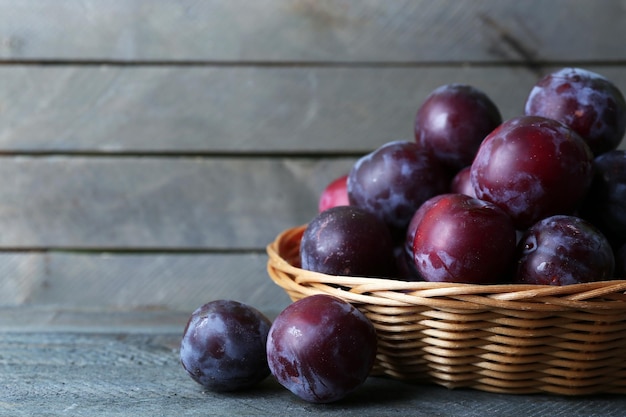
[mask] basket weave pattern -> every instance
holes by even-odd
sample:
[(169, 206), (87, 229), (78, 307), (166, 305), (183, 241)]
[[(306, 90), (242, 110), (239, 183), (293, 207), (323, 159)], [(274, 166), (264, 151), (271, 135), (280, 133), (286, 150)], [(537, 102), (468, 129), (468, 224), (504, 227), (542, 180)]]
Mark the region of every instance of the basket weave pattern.
[(286, 291), (292, 300), (319, 293), (334, 295), (352, 303), (372, 321), (378, 333), (378, 352), (373, 374), (400, 379), (433, 383), (452, 388), (467, 387), (485, 391), (515, 394), (546, 392), (564, 395), (583, 395), (597, 393), (626, 393), (626, 280), (609, 281), (565, 286), (515, 285), (481, 285), (417, 282), (369, 278), (332, 276), (299, 269), (299, 246), (305, 225), (283, 231), (268, 247), (268, 273), (272, 280)]

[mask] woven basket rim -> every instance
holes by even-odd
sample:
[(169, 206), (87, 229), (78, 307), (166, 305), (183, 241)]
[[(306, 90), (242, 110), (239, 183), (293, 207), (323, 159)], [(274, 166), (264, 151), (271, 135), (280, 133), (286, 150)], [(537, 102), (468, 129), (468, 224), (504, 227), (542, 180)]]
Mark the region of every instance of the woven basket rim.
[(275, 283), (289, 292), (299, 292), (305, 295), (320, 293), (334, 294), (355, 303), (372, 305), (405, 307), (410, 306), (430, 306), (444, 308), (476, 310), (485, 308), (542, 311), (585, 310), (605, 310), (609, 313), (621, 310), (626, 311), (626, 279), (620, 279), (559, 286), (524, 284), (472, 284), (414, 281), (405, 281), (394, 279), (328, 275), (302, 269), (294, 265), (294, 255), (299, 253), (299, 242), (306, 227), (306, 224), (284, 230), (277, 235), (274, 241), (267, 245), (266, 249), (268, 256), (268, 274)]

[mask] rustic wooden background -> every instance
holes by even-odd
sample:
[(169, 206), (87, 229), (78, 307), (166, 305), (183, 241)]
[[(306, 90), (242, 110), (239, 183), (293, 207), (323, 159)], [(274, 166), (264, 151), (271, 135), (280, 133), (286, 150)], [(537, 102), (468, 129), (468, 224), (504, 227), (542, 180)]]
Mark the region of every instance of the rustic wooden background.
[[(490, 95), (506, 118), (521, 114), (527, 93), (542, 74), (563, 66), (580, 66), (605, 75), (626, 92), (626, 2), (619, 0), (555, 0), (551, 1), (359, 0), (0, 0), (0, 329), (10, 332), (64, 330), (179, 333), (191, 310), (210, 299), (229, 298), (249, 303), (272, 316), (290, 301), (267, 277), (265, 247), (283, 229), (307, 222), (316, 212), (318, 194), (329, 181), (346, 172), (358, 157), (390, 140), (411, 138), (415, 111), (431, 90), (449, 82), (472, 84)], [(58, 341), (34, 336), (10, 336), (1, 357), (41, 342), (65, 347), (112, 344), (73, 336)], [(42, 363), (26, 361), (23, 368), (9, 361), (22, 377)], [(604, 404), (601, 416), (621, 415)], [(575, 410), (592, 411), (574, 405), (566, 415), (578, 415)], [(30, 389), (22, 385), (13, 398)]]
[(355, 158), (389, 140), (411, 138), (414, 113), (421, 102), (436, 86), (452, 82), (468, 83), (484, 90), (497, 104), (506, 119), (521, 113), (526, 95), (541, 74), (561, 66), (581, 66), (604, 74), (626, 92), (626, 2), (605, 0), (513, 1), (485, 0), (471, 2), (394, 0), (390, 1), (238, 0), (221, 1), (99, 0), (1, 0), (0, 7), (0, 306), (25, 310), (24, 320), (54, 320), (61, 312), (163, 310), (187, 312), (211, 298), (235, 298), (274, 313), (289, 301), (266, 277), (264, 248), (280, 230), (308, 221), (315, 213), (318, 194), (327, 182), (348, 170)]

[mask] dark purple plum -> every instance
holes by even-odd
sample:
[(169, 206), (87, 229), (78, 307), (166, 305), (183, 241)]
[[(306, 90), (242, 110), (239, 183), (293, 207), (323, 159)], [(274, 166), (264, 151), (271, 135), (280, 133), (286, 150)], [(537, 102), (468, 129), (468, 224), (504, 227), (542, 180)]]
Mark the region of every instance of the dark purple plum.
[(623, 137), (626, 130), (626, 102), (620, 90), (610, 81), (601, 75), (581, 68), (564, 68), (547, 75), (537, 82), (529, 94), (525, 106), (525, 114), (550, 118), (561, 122), (576, 131), (587, 143), (595, 156), (617, 148)]
[(431, 150), (438, 159), (449, 169), (455, 172), (464, 167), (470, 165), (480, 144), (486, 136), (502, 122), (502, 117), (495, 103), (483, 92), (473, 86), (460, 84), (450, 84), (441, 86), (433, 91), (419, 108), (416, 116), (414, 130), (417, 143)]
[(416, 268), (424, 280), (434, 282), (452, 282), (476, 284), (486, 284), (503, 282), (508, 279), (508, 273), (516, 246), (516, 231), (510, 218), (505, 212), (495, 205), (463, 194), (447, 194), (436, 198), (433, 203), (428, 205), (416, 229), (413, 244), (413, 256)]
[(457, 193), (464, 194), (472, 197), (476, 197), (475, 192), (471, 183), (470, 175), (471, 173), (471, 166), (467, 166), (459, 171), (457, 173), (453, 178), (451, 184), (451, 193)]
[(590, 223), (576, 216), (555, 215), (542, 220), (529, 228), (524, 234), (518, 245), (516, 258), (514, 282), (523, 284), (566, 285), (588, 282), (608, 280), (613, 278), (615, 263), (614, 253), (606, 237)]
[(361, 312), (349, 303), (333, 296), (322, 294), (307, 297), (293, 303), (277, 316), (270, 330), (267, 342), (267, 357), (271, 372), (280, 384), (305, 401), (316, 403), (327, 403), (340, 400), (363, 384), (373, 367), (377, 349), (377, 338), (374, 326)]
[(406, 250), (405, 249), (404, 242), (402, 242), (394, 247), (394, 254), (396, 262), (396, 275), (392, 278), (405, 281), (422, 281), (418, 274), (411, 257), (407, 256)]
[(433, 196), (448, 191), (449, 177), (440, 163), (434, 158), (433, 154), (414, 142), (404, 141), (395, 141), (384, 144), (374, 151), (364, 156), (357, 161), (349, 173), (347, 185), (350, 204), (361, 208), (374, 214), (383, 220), (391, 230), (394, 237), (403, 236), (411, 218), (422, 203)]
[(326, 210), (318, 214), (307, 226), (301, 239), (300, 248), (301, 268), (308, 270), (332, 275), (378, 277), (393, 277), (395, 273), (394, 245), (388, 228), (379, 218), (360, 208), (352, 206), (338, 206)]
[(615, 277), (621, 279), (626, 279), (626, 243), (625, 243), (615, 251)]
[(340, 206), (349, 205), (347, 189), (347, 175), (343, 175), (333, 180), (325, 187), (320, 196), (318, 204), (318, 212), (321, 212), (329, 208)]
[(233, 300), (215, 300), (201, 306), (192, 313), (185, 328), (180, 347), (180, 359), (184, 368), (193, 380), (212, 391), (221, 392), (241, 390), (254, 386), (270, 374), (266, 354), (266, 342), (271, 323), (269, 319), (253, 307)]
[(589, 193), (585, 197), (580, 216), (590, 221), (603, 232), (608, 239), (616, 246), (626, 242), (626, 150), (613, 150), (596, 157), (594, 161), (594, 176)]
[(593, 176), (593, 155), (584, 140), (571, 129), (557, 121), (536, 116), (521, 116), (506, 121), (485, 138), (478, 151), (475, 159), (471, 166), (470, 178), (477, 198), (496, 204), (511, 216), (517, 229), (524, 230), (543, 218), (558, 214), (573, 214), (580, 204), (590, 186)]

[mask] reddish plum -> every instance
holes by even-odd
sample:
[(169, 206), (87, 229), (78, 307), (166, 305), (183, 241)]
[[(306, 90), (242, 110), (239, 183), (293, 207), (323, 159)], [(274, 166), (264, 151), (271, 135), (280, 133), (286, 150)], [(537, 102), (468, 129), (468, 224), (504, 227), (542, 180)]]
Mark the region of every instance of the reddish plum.
[(503, 121), (498, 108), (494, 103), (485, 93), (470, 85), (456, 84), (448, 84), (435, 89), (426, 99), (419, 109), (416, 116), (414, 130), (417, 143), (431, 150), (439, 160), (452, 171), (457, 171), (465, 166), (470, 165), (480, 144), (485, 137)]
[(518, 245), (516, 257), (516, 270), (514, 279), (515, 283), (553, 285), (567, 285), (586, 282), (608, 280), (613, 278), (615, 263), (614, 253), (606, 237), (590, 223), (578, 217), (561, 215), (555, 215), (542, 220), (531, 227), (525, 232)]
[(596, 73), (579, 68), (564, 68), (547, 75), (540, 80), (531, 91), (525, 105), (525, 111), (526, 115), (542, 116), (560, 121), (574, 130), (586, 141), (595, 156), (617, 148), (623, 137), (626, 130), (626, 102), (621, 92), (611, 81)]
[(347, 189), (347, 175), (339, 177), (329, 183), (321, 193), (318, 205), (318, 212), (321, 212), (332, 207), (349, 205)]
[(233, 300), (214, 300), (200, 307), (192, 313), (185, 328), (180, 347), (180, 359), (184, 368), (193, 380), (210, 390), (219, 392), (240, 390), (251, 387), (267, 377), (270, 373), (267, 361), (265, 348), (268, 334), (271, 324), (270, 320), (255, 308)]
[(352, 206), (338, 206), (326, 210), (320, 213), (309, 223), (302, 236), (300, 248), (301, 265), (303, 269), (334, 275), (391, 277), (395, 275), (395, 260), (393, 252), (393, 242), (389, 231), (385, 224), (376, 216), (360, 208)]
[(364, 209), (374, 214), (383, 220), (391, 230), (394, 237), (403, 236), (411, 218), (424, 201), (447, 190), (449, 179), (443, 168), (430, 152), (414, 142), (404, 141), (393, 141), (385, 144), (356, 162), (349, 174), (347, 184), (350, 204)]
[(413, 257), (418, 272), (426, 281), (449, 282), (480, 284), (502, 282), (508, 278), (507, 274), (516, 246), (516, 231), (510, 218), (505, 212), (495, 205), (463, 194), (447, 194), (436, 197), (436, 201), (428, 206), (417, 226), (413, 244)]
[(367, 378), (374, 363), (377, 347), (376, 331), (372, 323), (357, 309), (349, 303), (333, 296), (320, 294), (300, 299), (289, 306), (277, 316), (270, 330), (267, 342), (267, 356), (270, 369), (278, 382), (302, 399), (314, 403), (327, 403), (340, 400), (359, 387)]
[(470, 177), (471, 171), (471, 166), (467, 166), (459, 171), (457, 173), (454, 177), (451, 184), (451, 192), (454, 193), (464, 194), (472, 197), (476, 197), (471, 181)]
[(422, 279), (415, 265), (413, 251), (413, 246), (415, 238), (415, 234), (418, 226), (427, 211), (440, 199), (448, 194), (440, 194), (425, 201), (414, 214), (410, 222), (406, 232), (403, 249), (404, 255), (407, 261), (406, 260), (408, 275), (407, 273), (406, 280), (421, 281)]
[(524, 230), (541, 219), (556, 214), (572, 214), (578, 207), (590, 186), (593, 175), (593, 155), (584, 141), (579, 135), (561, 123), (554, 120), (535, 116), (520, 116), (507, 121), (488, 135), (481, 145), (471, 166), (470, 178), (477, 198), (491, 202), (497, 205), (510, 215), (518, 229)]

